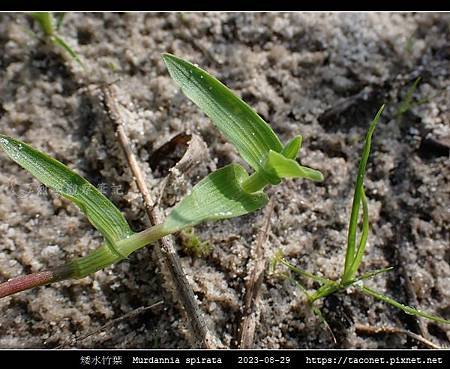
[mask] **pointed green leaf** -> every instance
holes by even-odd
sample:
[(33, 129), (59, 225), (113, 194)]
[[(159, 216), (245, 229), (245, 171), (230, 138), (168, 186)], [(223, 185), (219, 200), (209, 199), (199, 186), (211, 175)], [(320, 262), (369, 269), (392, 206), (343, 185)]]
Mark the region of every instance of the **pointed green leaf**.
[(34, 20), (37, 21), (43, 33), (47, 36), (52, 36), (54, 33), (53, 17), (52, 17), (51, 13), (47, 12), (35, 12), (31, 14), (31, 15)]
[(240, 216), (254, 211), (266, 205), (268, 198), (263, 192), (249, 193), (242, 189), (241, 183), (247, 179), (248, 175), (244, 168), (237, 164), (230, 164), (210, 174), (198, 183), (193, 189), (190, 195), (186, 196), (171, 212), (164, 222), (163, 227), (164, 231), (168, 233), (172, 233), (187, 227), (195, 225), (203, 221), (225, 219)]
[[(356, 236), (360, 205), (362, 203), (363, 189), (363, 185), (367, 162), (370, 154), (372, 136), (377, 124), (384, 109), (385, 105), (382, 105), (370, 125), (366, 135), (362, 155), (359, 164), (358, 172), (355, 187), (349, 226), (344, 273), (342, 278), (345, 283), (353, 279), (352, 270), (352, 264), (353, 266), (353, 270), (359, 266), (353, 265), (356, 255)], [(363, 252), (365, 245), (364, 243), (362, 251)]]
[(79, 57), (78, 53), (73, 50), (61, 37), (55, 35), (52, 38), (53, 43), (58, 46), (65, 50), (74, 60), (78, 62), (78, 63), (81, 67), (86, 68)]
[(244, 160), (255, 170), (261, 169), (266, 156), (270, 150), (281, 152), (282, 144), (269, 125), (249, 106), (218, 80), (203, 70), (194, 65), (171, 54), (163, 54), (163, 58), (171, 76), (181, 88), (184, 94), (194, 102), (213, 122), (224, 135), (236, 148)]
[(66, 13), (64, 12), (60, 13), (59, 13), (55, 16), (56, 20), (56, 30), (58, 31), (62, 24), (66, 15)]
[(281, 153), (283, 155), (287, 158), (290, 159), (294, 159), (296, 158), (301, 147), (302, 141), (302, 137), (303, 136), (299, 135), (295, 137), (283, 148), (283, 149)]
[(407, 314), (425, 318), (436, 322), (446, 324), (450, 324), (450, 320), (445, 319), (425, 312), (406, 305), (400, 303), (395, 300), (372, 289), (364, 285), (360, 286), (357, 284), (355, 284), (361, 291), (375, 298), (391, 305), (399, 309), (403, 310)]
[(91, 184), (86, 180), (58, 161), (20, 141), (4, 135), (0, 135), (0, 145), (6, 154), (13, 160), (28, 171), (40, 181), (47, 186), (73, 202), (84, 212), (89, 220), (97, 230), (99, 230), (109, 243), (113, 245), (115, 241), (125, 238), (133, 233), (121, 212), (117, 209), (113, 203)]
[(271, 150), (267, 156), (267, 160), (264, 166), (264, 173), (268, 175), (268, 179), (271, 183), (276, 184), (276, 180), (281, 181), (282, 178), (307, 178), (314, 181), (322, 181), (323, 177), (322, 173), (316, 170), (300, 165), (297, 161), (288, 158), (276, 152)]

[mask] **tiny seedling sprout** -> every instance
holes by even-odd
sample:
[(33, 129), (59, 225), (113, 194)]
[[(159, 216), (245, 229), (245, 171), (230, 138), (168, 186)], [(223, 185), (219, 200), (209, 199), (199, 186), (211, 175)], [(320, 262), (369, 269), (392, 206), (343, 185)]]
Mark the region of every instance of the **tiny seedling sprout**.
[(47, 12), (35, 12), (31, 14), (33, 19), (37, 22), (46, 40), (47, 40), (52, 44), (62, 49), (70, 55), (70, 57), (80, 64), (81, 67), (85, 67), (80, 58), (77, 52), (71, 47), (66, 42), (58, 33), (64, 19), (66, 13), (57, 13), (54, 17), (53, 13)]
[[(71, 278), (82, 278), (126, 258), (135, 251), (163, 237), (204, 222), (237, 217), (257, 210), (267, 205), (268, 197), (262, 190), (269, 185), (277, 185), (285, 178), (305, 178), (319, 182), (324, 178), (319, 171), (301, 165), (295, 160), (301, 145), (301, 136), (296, 137), (284, 147), (269, 125), (252, 109), (219, 81), (195, 65), (169, 54), (164, 54), (163, 58), (173, 79), (179, 84), (182, 90), (202, 111), (208, 115), (216, 126), (235, 147), (242, 157), (254, 171), (250, 176), (241, 164), (232, 163), (211, 173), (194, 186), (191, 193), (173, 208), (163, 223), (158, 224), (138, 233), (133, 232), (119, 209), (89, 182), (63, 164), (23, 142), (5, 135), (0, 135), (0, 146), (9, 157), (37, 178), (41, 182), (78, 206), (92, 224), (104, 236), (104, 244), (86, 256), (71, 261), (63, 266), (47, 271), (14, 278), (0, 285), (0, 298), (33, 287)], [(51, 28), (47, 29), (49, 20), (48, 15), (42, 15), (42, 26), (46, 33), (51, 35)]]
[[(372, 137), (378, 121), (384, 109), (384, 104), (379, 110), (369, 127), (366, 136), (355, 185), (352, 208), (350, 219), (345, 260), (342, 275), (339, 281), (334, 281), (311, 273), (303, 270), (295, 266), (284, 258), (283, 254), (279, 251), (275, 253), (271, 266), (272, 271), (275, 272), (278, 264), (282, 264), (290, 271), (304, 278), (308, 278), (318, 283), (321, 286), (311, 294), (302, 284), (285, 273), (281, 273), (281, 275), (293, 281), (295, 285), (301, 289), (305, 294), (310, 305), (314, 313), (319, 317), (320, 321), (324, 322), (323, 318), (320, 312), (314, 304), (315, 301), (319, 300), (339, 291), (345, 290), (352, 286), (355, 287), (365, 294), (382, 301), (402, 310), (406, 313), (412, 315), (425, 318), (440, 323), (450, 324), (450, 321), (400, 303), (389, 297), (370, 288), (364, 284), (364, 281), (374, 277), (379, 274), (387, 272), (393, 269), (392, 267), (375, 270), (367, 272), (359, 276), (356, 275), (362, 262), (369, 232), (369, 218), (368, 205), (364, 189), (364, 179), (371, 146)], [(358, 243), (357, 240), (357, 232), (360, 207), (362, 207), (362, 228)]]

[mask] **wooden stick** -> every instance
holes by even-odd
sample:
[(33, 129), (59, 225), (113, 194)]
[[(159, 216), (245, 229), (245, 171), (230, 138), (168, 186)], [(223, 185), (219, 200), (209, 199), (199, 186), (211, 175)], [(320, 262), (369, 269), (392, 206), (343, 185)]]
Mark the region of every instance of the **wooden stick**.
[(356, 331), (367, 334), (403, 334), (420, 342), (430, 348), (437, 349), (441, 349), (443, 348), (435, 344), (422, 336), (407, 330), (394, 327), (375, 327), (368, 325), (355, 324)]
[(246, 290), (244, 298), (244, 305), (241, 318), (240, 325), (238, 329), (237, 340), (238, 347), (242, 349), (248, 349), (253, 348), (255, 331), (259, 309), (258, 305), (260, 297), (260, 289), (263, 279), (266, 266), (266, 260), (264, 257), (264, 244), (267, 239), (270, 226), (270, 220), (274, 205), (272, 198), (271, 198), (266, 208), (264, 216), (264, 224), (257, 236), (256, 246), (253, 255), (253, 266), (248, 275), (248, 279), (246, 285)]
[[(195, 345), (203, 348), (214, 349), (222, 346), (217, 337), (210, 332), (206, 324), (191, 286), (188, 282), (177, 253), (174, 246), (172, 236), (166, 236), (157, 243), (158, 260), (162, 268), (167, 271), (171, 281), (175, 287), (174, 296), (179, 302), (187, 317), (188, 326), (190, 326)], [(148, 189), (145, 183), (145, 179), (133, 152), (128, 137), (125, 132), (124, 122), (116, 96), (115, 85), (103, 87), (103, 102), (105, 110), (109, 118), (115, 125), (119, 143), (123, 150), (139, 190), (142, 194), (146, 209), (151, 225), (162, 223), (163, 217), (161, 212), (152, 200)]]
[[(122, 316), (112, 320), (100, 327), (90, 332), (83, 336), (76, 338), (72, 339), (71, 346), (78, 342), (82, 341), (90, 337), (111, 327), (124, 320), (131, 319), (138, 315), (156, 307), (164, 303), (162, 300), (148, 306), (143, 306), (133, 310), (127, 313)], [(70, 343), (66, 340), (65, 342), (55, 349), (60, 349), (65, 347)]]

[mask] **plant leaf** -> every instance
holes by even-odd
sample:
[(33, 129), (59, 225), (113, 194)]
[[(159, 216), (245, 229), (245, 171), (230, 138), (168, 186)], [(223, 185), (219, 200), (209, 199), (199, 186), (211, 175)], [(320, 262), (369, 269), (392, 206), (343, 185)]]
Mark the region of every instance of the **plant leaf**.
[(384, 302), (385, 302), (399, 309), (403, 310), (407, 314), (426, 318), (439, 323), (450, 324), (450, 321), (414, 308), (400, 303), (391, 298), (380, 293), (364, 285), (360, 286), (357, 284), (355, 284), (362, 292)]
[(171, 212), (163, 224), (163, 232), (172, 233), (187, 227), (193, 226), (203, 221), (225, 219), (240, 216), (254, 211), (266, 205), (268, 200), (267, 195), (262, 192), (248, 193), (242, 189), (241, 183), (248, 178), (248, 174), (243, 167), (237, 164), (230, 164), (211, 173), (197, 184), (194, 187), (191, 194), (185, 197)]
[(262, 169), (263, 163), (270, 150), (281, 152), (283, 148), (281, 142), (268, 124), (249, 106), (218, 80), (203, 70), (192, 64), (173, 55), (165, 53), (163, 57), (171, 76), (181, 88), (184, 94), (196, 104), (213, 122), (224, 135), (236, 148), (244, 160), (256, 171)]
[[(347, 245), (343, 278), (344, 283), (348, 282), (353, 279), (353, 275), (351, 275), (352, 265), (354, 269), (358, 269), (359, 265), (353, 265), (355, 257), (356, 235), (360, 205), (362, 201), (361, 197), (363, 196), (363, 186), (366, 167), (370, 152), (372, 136), (381, 115), (384, 109), (385, 105), (382, 105), (370, 125), (366, 135), (362, 155), (359, 164), (358, 172), (355, 187), (352, 208), (349, 225)], [(365, 245), (361, 245), (363, 246), (362, 252), (364, 249)]]
[(45, 185), (75, 203), (85, 214), (94, 227), (101, 232), (108, 242), (112, 245), (119, 240), (125, 238), (133, 233), (124, 217), (117, 207), (96, 188), (86, 180), (58, 161), (20, 141), (4, 135), (0, 134), (0, 145), (6, 154), (13, 160), (29, 172)]
[(421, 80), (420, 76), (416, 78), (416, 79), (412, 85), (408, 90), (404, 98), (401, 102), (399, 107), (396, 113), (396, 116), (399, 116), (405, 113), (410, 110), (413, 106), (413, 97), (415, 90), (416, 92), (417, 87)]
[(47, 36), (52, 36), (54, 33), (53, 18), (50, 12), (35, 12), (31, 14), (31, 15), (34, 20), (37, 21), (43, 33)]
[(350, 274), (353, 278), (359, 268), (363, 258), (369, 232), (369, 213), (367, 199), (365, 193), (364, 186), (363, 184), (360, 190), (361, 201), (363, 212), (363, 225), (359, 243), (358, 247), (356, 251), (356, 254), (350, 268)]
[(263, 172), (267, 175), (267, 179), (270, 183), (275, 184), (279, 183), (282, 178), (307, 178), (314, 181), (323, 181), (323, 176), (321, 172), (301, 165), (296, 161), (288, 158), (281, 154), (274, 151), (270, 150), (263, 168)]
[(282, 150), (281, 154), (287, 158), (290, 159), (295, 159), (301, 147), (302, 141), (302, 137), (303, 136), (299, 135), (295, 137), (287, 144), (286, 144)]
[(78, 63), (82, 68), (86, 68), (79, 57), (78, 53), (73, 50), (62, 38), (56, 35), (52, 36), (52, 41), (55, 45), (60, 47), (68, 53), (74, 60), (78, 62)]
[(55, 18), (56, 18), (56, 30), (58, 31), (62, 24), (66, 15), (66, 13), (64, 12), (60, 13), (58, 13)]

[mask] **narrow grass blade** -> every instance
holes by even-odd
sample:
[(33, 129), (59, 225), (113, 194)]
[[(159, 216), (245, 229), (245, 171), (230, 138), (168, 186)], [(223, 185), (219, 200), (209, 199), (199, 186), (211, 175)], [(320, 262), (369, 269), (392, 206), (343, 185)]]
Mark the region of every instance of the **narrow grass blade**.
[(396, 115), (399, 116), (405, 113), (411, 109), (413, 105), (412, 103), (413, 97), (414, 92), (416, 91), (417, 87), (421, 80), (421, 79), (420, 75), (414, 82), (413, 84), (408, 90), (404, 98), (401, 103)]
[(377, 275), (388, 272), (394, 269), (394, 267), (386, 267), (388, 268), (383, 268), (370, 271), (363, 274), (357, 278), (356, 277), (355, 282), (366, 280), (374, 277)]
[(56, 16), (56, 30), (58, 31), (62, 24), (64, 20), (66, 13), (64, 12), (60, 13), (59, 12)]
[(334, 282), (326, 278), (315, 275), (309, 272), (303, 270), (293, 265), (283, 258), (277, 260), (277, 263), (278, 262), (284, 265), (289, 269), (295, 273), (304, 277), (309, 278), (323, 285), (331, 283), (335, 283)]
[(375, 291), (366, 286), (357, 286), (362, 292), (384, 302), (385, 302), (399, 309), (403, 310), (407, 314), (416, 316), (426, 318), (439, 323), (450, 324), (450, 320), (447, 320), (442, 318), (422, 311), (402, 304), (389, 297)]
[(47, 12), (35, 12), (31, 14), (32, 18), (38, 23), (43, 33), (47, 36), (51, 36), (54, 34), (54, 30), (53, 19), (51, 13)]
[(84, 64), (83, 64), (78, 55), (63, 39), (58, 36), (54, 35), (52, 38), (53, 43), (58, 46), (65, 50), (71, 57), (79, 63), (81, 67), (85, 68)]
[(365, 195), (364, 186), (362, 186), (360, 190), (361, 192), (361, 200), (363, 211), (363, 226), (358, 247), (356, 253), (356, 255), (351, 266), (350, 271), (351, 278), (353, 278), (357, 271), (360, 265), (363, 258), (368, 236), (369, 232), (369, 219), (368, 206), (367, 199)]
[(203, 70), (194, 65), (171, 54), (163, 54), (163, 58), (171, 76), (181, 88), (184, 94), (194, 102), (213, 122), (224, 135), (236, 148), (244, 160), (256, 171), (261, 169), (266, 156), (270, 150), (281, 152), (283, 148), (281, 142), (268, 124), (249, 106), (218, 80)]
[(347, 246), (343, 279), (344, 283), (349, 281), (352, 279), (351, 272), (352, 265), (355, 259), (356, 233), (362, 194), (363, 183), (368, 159), (370, 153), (372, 136), (381, 115), (384, 109), (385, 105), (382, 105), (369, 127), (365, 140), (362, 156), (360, 160), (358, 172), (355, 187), (351, 214), (349, 226)]
[(119, 240), (125, 238), (133, 233), (122, 214), (114, 205), (111, 201), (86, 180), (58, 161), (20, 141), (4, 135), (0, 135), (0, 146), (9, 157), (29, 172), (45, 185), (75, 203), (86, 215), (89, 220), (97, 230), (99, 230), (106, 239), (112, 245)]
[(248, 178), (248, 174), (242, 166), (235, 164), (230, 164), (210, 174), (202, 180), (193, 188), (192, 193), (183, 199), (171, 212), (163, 224), (163, 232), (172, 233), (187, 227), (193, 226), (203, 221), (225, 219), (240, 216), (256, 210), (266, 205), (268, 198), (263, 192), (249, 193), (242, 189), (241, 183)]

